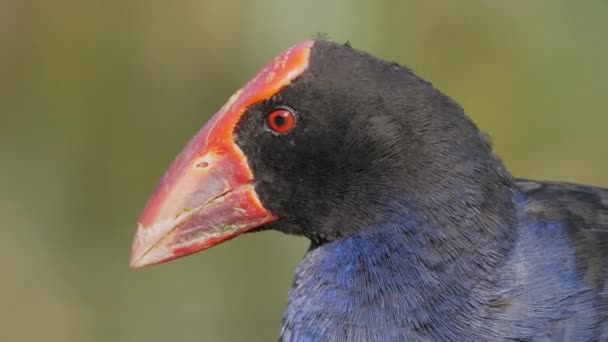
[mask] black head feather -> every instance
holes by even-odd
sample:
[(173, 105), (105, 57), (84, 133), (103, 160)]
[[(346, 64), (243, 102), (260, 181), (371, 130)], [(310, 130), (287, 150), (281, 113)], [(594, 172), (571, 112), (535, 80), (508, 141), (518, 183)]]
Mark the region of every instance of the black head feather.
[[(251, 107), (237, 128), (237, 141), (247, 156), (256, 178), (256, 188), (265, 206), (281, 218), (267, 227), (308, 237), (315, 241), (328, 241), (369, 229), (395, 215), (408, 216), (430, 221), (437, 226), (454, 223), (484, 211), (504, 212), (507, 220), (513, 219), (511, 179), (493, 153), (488, 141), (457, 104), (410, 70), (395, 63), (387, 62), (350, 47), (318, 39), (313, 46), (308, 69), (297, 79), (273, 97)], [(282, 135), (271, 134), (264, 128), (265, 116), (276, 107), (290, 108), (297, 117), (296, 127), (290, 132)]]

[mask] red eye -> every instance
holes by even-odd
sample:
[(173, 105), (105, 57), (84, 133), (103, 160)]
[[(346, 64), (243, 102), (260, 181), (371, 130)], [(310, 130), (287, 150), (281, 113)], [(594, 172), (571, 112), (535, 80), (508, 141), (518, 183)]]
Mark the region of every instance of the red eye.
[(291, 130), (295, 123), (295, 118), (293, 113), (288, 110), (284, 109), (276, 109), (269, 114), (267, 118), (267, 126), (273, 131), (279, 133), (285, 133)]

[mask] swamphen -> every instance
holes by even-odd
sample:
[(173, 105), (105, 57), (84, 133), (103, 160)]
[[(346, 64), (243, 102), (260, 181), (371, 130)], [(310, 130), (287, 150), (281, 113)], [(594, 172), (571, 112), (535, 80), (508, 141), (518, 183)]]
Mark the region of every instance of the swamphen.
[(187, 145), (168, 170), (142, 213), (132, 250), (131, 265), (137, 267), (159, 263), (200, 251), (246, 232), (271, 229), (308, 238), (312, 242), (296, 272), (281, 330), (281, 341), (607, 341), (608, 217), (608, 190), (588, 186), (514, 179), (495, 155), (487, 138), (465, 114), (458, 104), (406, 68), (349, 47), (320, 39), (298, 43), (275, 58), (221, 108)]

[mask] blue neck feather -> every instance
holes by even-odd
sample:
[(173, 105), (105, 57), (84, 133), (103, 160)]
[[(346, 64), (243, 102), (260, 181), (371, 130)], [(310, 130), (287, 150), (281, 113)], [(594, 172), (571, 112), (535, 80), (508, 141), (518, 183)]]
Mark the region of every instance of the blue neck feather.
[[(426, 329), (433, 329), (435, 334), (444, 331), (458, 331), (457, 327), (449, 327), (452, 322), (457, 323), (451, 318), (466, 307), (469, 311), (476, 304), (477, 290), (489, 287), (494, 280), (488, 269), (501, 262), (505, 255), (494, 255), (480, 262), (479, 253), (487, 253), (495, 245), (494, 236), (486, 236), (487, 248), (470, 248), (470, 240), (461, 238), (462, 229), (434, 229), (430, 226), (423, 229), (413, 221), (403, 219), (376, 227), (368, 233), (363, 233), (310, 248), (297, 269), (282, 330), (282, 338), (287, 341), (324, 341), (340, 336), (349, 340), (378, 340), (378, 336), (392, 336), (398, 339), (404, 336), (404, 330), (411, 337), (418, 329), (423, 336)], [(444, 322), (444, 327), (430, 326), (431, 322)]]

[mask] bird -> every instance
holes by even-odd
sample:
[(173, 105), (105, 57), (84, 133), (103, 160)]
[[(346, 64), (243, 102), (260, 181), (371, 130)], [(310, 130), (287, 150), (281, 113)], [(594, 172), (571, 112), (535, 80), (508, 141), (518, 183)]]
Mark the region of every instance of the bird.
[(168, 168), (142, 211), (132, 247), (130, 265), (134, 268), (161, 263), (198, 252), (245, 233), (273, 230), (306, 238), (311, 242), (295, 272), (279, 334), (282, 341), (608, 341), (608, 189), (564, 182), (521, 179), (511, 175), (493, 149), (490, 140), (456, 102), (408, 68), (324, 37), (303, 41), (282, 52), (232, 97), (194, 136)]

